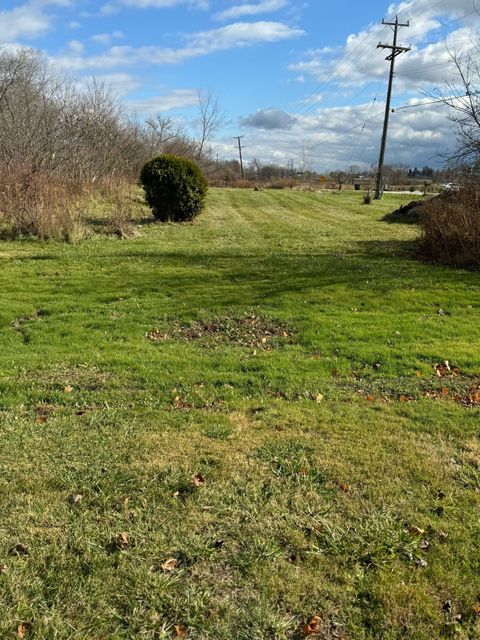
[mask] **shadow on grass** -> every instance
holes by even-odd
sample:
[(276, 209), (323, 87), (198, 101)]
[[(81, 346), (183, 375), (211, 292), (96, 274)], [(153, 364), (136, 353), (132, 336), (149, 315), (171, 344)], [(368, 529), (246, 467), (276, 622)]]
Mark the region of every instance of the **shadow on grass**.
[(414, 259), (415, 241), (382, 240), (358, 241), (350, 251), (342, 253), (252, 255), (236, 251), (219, 253), (136, 251), (111, 255), (114, 260), (120, 257), (135, 260), (142, 259), (143, 267), (140, 271), (133, 261), (127, 277), (133, 294), (148, 295), (152, 292), (174, 293), (176, 298), (180, 296), (189, 309), (224, 306), (243, 307), (266, 302), (272, 304), (293, 293), (309, 296), (337, 288), (345, 292), (344, 302), (349, 295), (366, 292), (371, 296), (376, 296), (369, 283), (383, 279), (382, 292), (390, 292), (414, 286), (417, 291), (433, 289), (436, 282), (439, 287), (476, 285), (475, 275), (462, 270), (457, 271), (444, 267), (425, 264)]

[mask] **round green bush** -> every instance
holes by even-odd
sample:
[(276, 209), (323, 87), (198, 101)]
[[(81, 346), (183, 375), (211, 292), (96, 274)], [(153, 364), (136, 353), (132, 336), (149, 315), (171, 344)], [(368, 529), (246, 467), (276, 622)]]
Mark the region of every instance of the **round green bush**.
[(140, 181), (145, 191), (147, 203), (151, 208), (155, 217), (159, 220), (177, 222), (190, 221), (201, 212), (204, 206), (208, 187), (206, 181), (197, 165), (190, 160), (170, 154), (166, 154), (155, 158), (145, 164), (141, 172)]

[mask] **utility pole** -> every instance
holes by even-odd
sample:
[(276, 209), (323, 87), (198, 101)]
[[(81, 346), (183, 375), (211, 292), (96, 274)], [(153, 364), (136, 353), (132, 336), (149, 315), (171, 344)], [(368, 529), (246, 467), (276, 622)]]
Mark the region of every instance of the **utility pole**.
[(235, 138), (238, 142), (239, 157), (240, 161), (241, 173), (242, 181), (244, 178), (244, 169), (243, 164), (242, 149), (244, 148), (241, 143), (241, 138), (242, 140), (243, 136), (236, 136)]
[(401, 54), (410, 51), (410, 47), (397, 46), (398, 29), (402, 27), (409, 27), (409, 22), (400, 24), (397, 15), (394, 23), (382, 20), (382, 24), (393, 27), (394, 35), (393, 40), (393, 44), (385, 44), (379, 43), (377, 48), (387, 49), (391, 50), (391, 54), (385, 59), (390, 62), (390, 70), (386, 104), (384, 125), (377, 174), (375, 195), (375, 199), (381, 199), (383, 192), (383, 168), (388, 130), (391, 101), (396, 57)]

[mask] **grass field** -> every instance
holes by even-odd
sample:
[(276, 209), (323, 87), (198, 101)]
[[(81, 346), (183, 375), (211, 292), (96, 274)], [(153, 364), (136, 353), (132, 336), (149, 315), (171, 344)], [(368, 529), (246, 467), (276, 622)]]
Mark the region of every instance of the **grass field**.
[(364, 207), (359, 194), (216, 190), (210, 193), (207, 212), (192, 225), (157, 225), (144, 221), (135, 237), (122, 241), (99, 233), (77, 245), (32, 242), (0, 243), (0, 638), (85, 640), (187, 638), (202, 640), (247, 640), (311, 638), (350, 640), (480, 638), (480, 412), (474, 377), (479, 375), (480, 275), (476, 273), (421, 264), (410, 257), (416, 228), (383, 223), (380, 217), (411, 197), (387, 194), (383, 201)]

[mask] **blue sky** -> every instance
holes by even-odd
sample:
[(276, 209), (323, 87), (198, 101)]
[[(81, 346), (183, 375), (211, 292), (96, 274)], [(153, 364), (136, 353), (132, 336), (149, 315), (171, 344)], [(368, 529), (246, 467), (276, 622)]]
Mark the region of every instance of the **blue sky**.
[[(400, 41), (413, 49), (398, 60), (394, 105), (425, 101), (424, 92), (442, 86), (454, 73), (445, 48), (466, 51), (473, 49), (480, 20), (470, 0), (408, 0), (392, 6), (380, 1), (351, 0), (295, 2), (288, 0), (130, 0), (9, 0), (0, 2), (0, 40), (6, 44), (31, 46), (40, 50), (58, 67), (72, 75), (81, 84), (93, 75), (105, 79), (120, 94), (129, 111), (141, 118), (160, 113), (178, 120), (194, 134), (199, 90), (213, 89), (227, 116), (212, 145), (222, 158), (235, 157), (233, 135), (244, 135), (245, 159), (309, 165), (322, 171), (357, 164), (363, 168), (376, 161), (386, 92), (387, 66), (384, 53), (376, 47), (379, 41), (391, 40), (391, 29), (380, 24), (382, 17), (393, 17), (397, 12), (403, 21), (410, 20), (410, 28), (401, 30)], [(443, 108), (435, 106), (402, 110), (392, 115), (392, 125), (386, 161), (411, 165), (438, 164), (438, 153), (454, 145), (454, 135)]]

